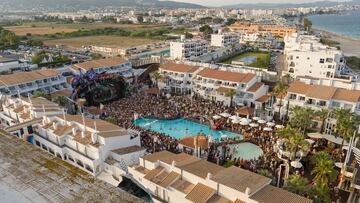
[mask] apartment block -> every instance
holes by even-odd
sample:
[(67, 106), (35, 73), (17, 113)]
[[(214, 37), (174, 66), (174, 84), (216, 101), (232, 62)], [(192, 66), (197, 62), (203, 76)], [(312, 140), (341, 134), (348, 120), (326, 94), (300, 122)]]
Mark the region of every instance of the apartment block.
[(30, 95), (36, 91), (43, 91), (48, 93), (52, 93), (57, 91), (62, 90), (68, 87), (65, 77), (63, 77), (59, 71), (52, 69), (46, 69), (42, 70), (26, 72), (20, 72), (9, 75), (0, 75), (0, 93), (4, 95), (12, 96), (19, 95), (26, 96)]
[(237, 33), (231, 32), (223, 32), (225, 33), (220, 32), (219, 34), (212, 34), (211, 37), (211, 46), (218, 47), (234, 47), (238, 45), (239, 43), (239, 36)]
[(181, 60), (186, 60), (204, 55), (208, 52), (208, 42), (205, 40), (187, 39), (183, 39), (183, 40), (171, 42), (170, 45), (170, 56), (172, 59)]
[(197, 158), (184, 153), (176, 154), (166, 151), (162, 151), (139, 158), (139, 164), (128, 167), (129, 174), (133, 181), (134, 181), (143, 188), (151, 195), (153, 200), (174, 203), (206, 203), (227, 202), (268, 203), (288, 202), (297, 203), (309, 203), (313, 201), (270, 185), (271, 179), (243, 169), (234, 166), (227, 168)]

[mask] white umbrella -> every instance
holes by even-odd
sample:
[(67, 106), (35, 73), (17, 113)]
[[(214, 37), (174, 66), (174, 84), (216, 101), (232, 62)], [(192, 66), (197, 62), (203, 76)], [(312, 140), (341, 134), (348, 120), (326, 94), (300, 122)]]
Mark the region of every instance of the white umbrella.
[(216, 120), (222, 118), (218, 115), (214, 115), (213, 118), (214, 119)]
[(265, 120), (258, 120), (258, 123), (263, 124), (267, 123), (266, 122)]
[(271, 122), (269, 122), (268, 121), (267, 126), (271, 127), (275, 126), (275, 123)]
[(227, 134), (223, 134), (222, 133), (221, 138), (227, 138)]
[(230, 117), (229, 118), (229, 119), (234, 120), (240, 120), (241, 118), (241, 117), (234, 115)]
[(263, 128), (264, 131), (268, 131), (268, 132), (272, 131), (272, 128), (267, 127)]
[(240, 120), (232, 120), (232, 123), (236, 124), (240, 123)]
[(275, 128), (280, 129), (284, 128), (284, 126), (282, 125), (276, 125)]
[(310, 139), (305, 139), (305, 141), (306, 141), (311, 145), (312, 145), (316, 142), (314, 140)]
[(250, 124), (249, 123), (248, 121), (241, 121), (240, 124), (241, 125), (245, 126)]
[(252, 120), (247, 118), (241, 118), (241, 122), (242, 121), (250, 123)]
[(289, 164), (293, 167), (296, 168), (301, 168), (303, 166), (301, 162), (297, 161), (293, 161)]
[(252, 127), (257, 127), (260, 126), (256, 123), (250, 123), (249, 125)]
[(225, 113), (221, 113), (220, 116), (227, 118), (231, 116), (229, 113), (223, 112)]
[(343, 164), (342, 162), (336, 162), (335, 165), (336, 167), (341, 168), (342, 168)]
[(258, 117), (252, 117), (252, 119), (256, 121), (261, 119)]

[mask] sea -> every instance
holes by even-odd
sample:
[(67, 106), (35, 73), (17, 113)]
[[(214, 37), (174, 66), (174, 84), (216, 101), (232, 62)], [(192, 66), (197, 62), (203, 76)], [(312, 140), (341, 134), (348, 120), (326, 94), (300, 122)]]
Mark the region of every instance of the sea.
[(316, 28), (327, 31), (332, 32), (337, 34), (354, 38), (359, 39), (360, 39), (360, 10), (356, 11), (350, 11), (345, 13), (337, 14), (314, 15), (308, 17), (312, 22), (314, 28)]

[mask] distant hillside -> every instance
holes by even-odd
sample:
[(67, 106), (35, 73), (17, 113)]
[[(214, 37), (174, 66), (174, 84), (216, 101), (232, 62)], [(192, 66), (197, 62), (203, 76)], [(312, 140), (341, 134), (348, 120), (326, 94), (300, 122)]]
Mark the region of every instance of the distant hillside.
[(351, 5), (360, 4), (360, 0), (353, 0), (351, 1), (344, 2), (326, 1), (320, 1), (308, 3), (298, 3), (300, 4), (292, 3), (264, 3), (244, 4), (238, 4), (222, 6), (224, 8), (237, 8), (250, 9), (254, 8), (257, 9), (276, 8), (287, 8), (306, 7), (320, 7), (318, 6), (324, 7), (328, 7), (335, 6), (341, 4)]
[(114, 7), (118, 7), (122, 6), (127, 7), (154, 7), (177, 8), (201, 8), (202, 6), (196, 4), (176, 2), (170, 1), (148, 0), (0, 0), (0, 4), (8, 5), (14, 8), (34, 8), (38, 7), (47, 8), (64, 8), (85, 9), (97, 7), (106, 7), (110, 6)]

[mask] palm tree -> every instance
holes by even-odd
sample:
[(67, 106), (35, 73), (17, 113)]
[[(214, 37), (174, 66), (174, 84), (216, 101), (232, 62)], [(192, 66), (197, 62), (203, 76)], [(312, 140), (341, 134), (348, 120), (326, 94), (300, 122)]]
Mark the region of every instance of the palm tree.
[(303, 108), (305, 107), (295, 106), (291, 108), (292, 116), (290, 120), (290, 125), (295, 128), (297, 128), (302, 131), (305, 136), (305, 132), (306, 134), (307, 129), (311, 127), (312, 121), (315, 115), (315, 111), (309, 107)]
[(313, 180), (318, 184), (328, 184), (336, 180), (338, 173), (334, 168), (334, 164), (331, 158), (328, 153), (327, 153), (323, 151), (316, 153), (312, 159), (312, 163), (314, 164), (314, 168), (311, 172), (312, 175), (315, 175)]
[(315, 203), (329, 203), (331, 202), (330, 191), (328, 184), (324, 183), (316, 183), (312, 188), (313, 198)]
[(290, 159), (293, 160), (295, 159), (296, 155), (300, 148), (303, 152), (308, 152), (310, 149), (310, 145), (305, 139), (302, 133), (296, 129), (289, 127), (285, 127), (287, 128), (280, 129), (276, 132), (278, 137), (286, 139), (285, 140), (284, 145), (285, 145), (286, 151), (290, 152)]
[(306, 178), (299, 176), (301, 175), (294, 174), (292, 175), (290, 175), (286, 180), (286, 187), (285, 185), (284, 189), (290, 192), (295, 193), (299, 195), (305, 196), (309, 194), (310, 192), (309, 185), (308, 187), (309, 182)]
[(359, 118), (349, 109), (341, 108), (339, 109), (335, 109), (334, 112), (335, 118), (337, 119), (336, 124), (335, 130), (338, 135), (343, 139), (341, 146), (342, 147), (345, 141), (349, 141), (352, 136), (359, 136), (357, 132), (358, 132), (359, 125), (360, 123)]
[(323, 133), (326, 119), (327, 119), (329, 114), (329, 110), (324, 108), (316, 112), (317, 117), (321, 120), (320, 134), (321, 133)]
[(286, 96), (287, 92), (288, 85), (281, 81), (279, 81), (275, 87), (274, 89), (274, 93), (275, 93), (277, 97), (280, 97), (279, 112), (279, 119), (280, 119), (282, 103), (284, 97)]
[(153, 80), (155, 80), (156, 87), (158, 87), (158, 81), (161, 77), (161, 75), (158, 71), (154, 71), (156, 72), (153, 72), (151, 76)]
[(230, 107), (232, 107), (233, 102), (233, 98), (236, 94), (235, 90), (231, 89), (229, 90), (225, 93), (226, 98), (227, 97), (230, 97)]

